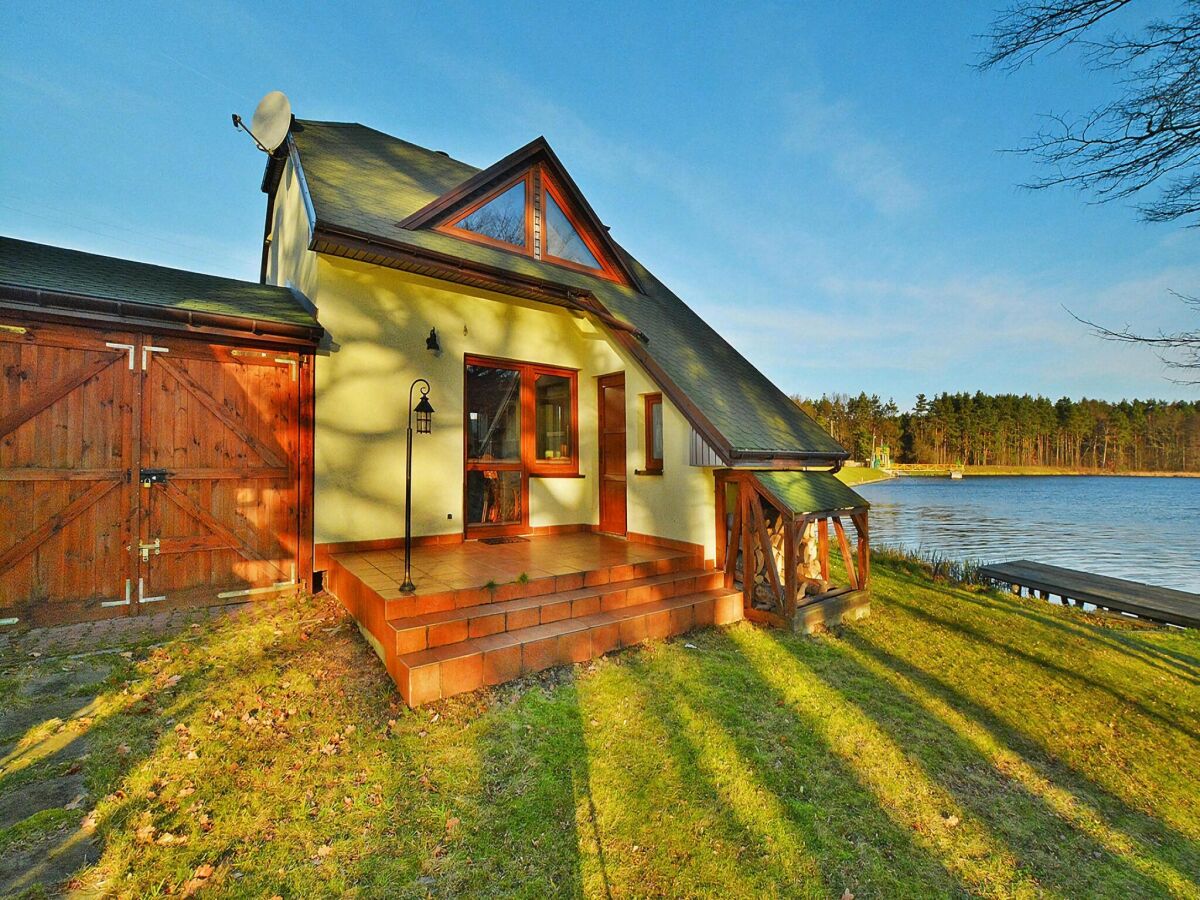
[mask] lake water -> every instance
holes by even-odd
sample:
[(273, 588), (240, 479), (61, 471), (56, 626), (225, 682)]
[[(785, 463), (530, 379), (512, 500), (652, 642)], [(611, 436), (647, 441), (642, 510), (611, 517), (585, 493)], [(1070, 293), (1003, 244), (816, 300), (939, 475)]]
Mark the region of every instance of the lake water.
[(1200, 593), (1200, 479), (1104, 476), (967, 476), (962, 479), (906, 477), (855, 487), (869, 502), (872, 544), (938, 552), (950, 558), (995, 562), (1021, 558)]

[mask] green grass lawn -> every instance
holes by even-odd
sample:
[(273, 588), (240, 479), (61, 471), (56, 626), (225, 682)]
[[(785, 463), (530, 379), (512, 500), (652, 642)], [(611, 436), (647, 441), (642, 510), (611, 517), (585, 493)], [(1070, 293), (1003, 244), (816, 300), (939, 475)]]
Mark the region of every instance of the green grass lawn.
[(844, 467), (835, 476), (845, 484), (851, 486), (883, 480), (893, 477), (883, 470), (863, 466), (859, 467)]
[(1101, 469), (1046, 466), (1010, 466), (986, 465), (947, 466), (898, 464), (893, 468), (901, 474), (911, 476), (946, 477), (952, 469), (961, 470), (965, 476), (1060, 475), (1092, 476), (1099, 475), (1126, 475), (1156, 477), (1200, 477), (1200, 473), (1191, 472), (1118, 471)]
[[(40, 829), (94, 828), (100, 860), (75, 876), (83, 893), (142, 897), (200, 889), (203, 896), (631, 896), (923, 897), (937, 895), (1126, 897), (1200, 896), (1200, 640), (1196, 634), (1110, 623), (1035, 601), (932, 584), (916, 565), (879, 560), (871, 618), (831, 635), (801, 637), (742, 624), (657, 644), (415, 711), (404, 710), (382, 667), (338, 607), (323, 599), (259, 606), (253, 613), (205, 624), (118, 662), (83, 719), (38, 723), (0, 765), (0, 799), (51, 758), (56, 745), (85, 728), (92, 740), (84, 771), (95, 807), (39, 813), (43, 820), (0, 832), (0, 853), (17, 849)], [(0, 673), (16, 684), (39, 659)]]

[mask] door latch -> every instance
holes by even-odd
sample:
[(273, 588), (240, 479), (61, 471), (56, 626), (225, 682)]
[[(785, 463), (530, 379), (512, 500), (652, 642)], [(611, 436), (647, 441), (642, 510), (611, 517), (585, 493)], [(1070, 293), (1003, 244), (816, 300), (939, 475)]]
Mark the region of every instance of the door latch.
[(161, 468), (142, 468), (139, 473), (139, 477), (143, 487), (149, 488), (154, 484), (166, 484), (170, 473), (165, 469)]
[(138, 547), (141, 553), (141, 557), (144, 562), (149, 560), (150, 551), (153, 551), (156, 556), (160, 555), (161, 547), (161, 540), (157, 538), (151, 543), (139, 543)]

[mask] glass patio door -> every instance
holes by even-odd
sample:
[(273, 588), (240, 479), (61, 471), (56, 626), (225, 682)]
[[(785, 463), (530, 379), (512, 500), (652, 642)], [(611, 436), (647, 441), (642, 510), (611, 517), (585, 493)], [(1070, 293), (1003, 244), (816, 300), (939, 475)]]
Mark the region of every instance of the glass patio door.
[(528, 529), (527, 476), (522, 461), (522, 373), (519, 368), (469, 362), (466, 366), (465, 387), (466, 443), (465, 452), (465, 516), (467, 537), (485, 537), (519, 533)]

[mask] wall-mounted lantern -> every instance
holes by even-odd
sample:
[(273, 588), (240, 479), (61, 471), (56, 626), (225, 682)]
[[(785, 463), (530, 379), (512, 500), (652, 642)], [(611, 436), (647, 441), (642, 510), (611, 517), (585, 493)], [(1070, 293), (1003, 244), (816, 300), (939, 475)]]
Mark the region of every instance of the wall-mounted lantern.
[(431, 328), (430, 332), (426, 340), (426, 346), (428, 350), (436, 354), (441, 351), (439, 340), (436, 332), (436, 328)]

